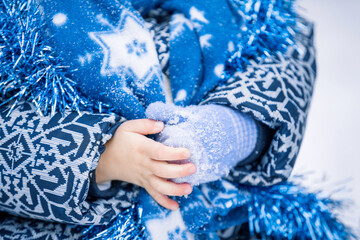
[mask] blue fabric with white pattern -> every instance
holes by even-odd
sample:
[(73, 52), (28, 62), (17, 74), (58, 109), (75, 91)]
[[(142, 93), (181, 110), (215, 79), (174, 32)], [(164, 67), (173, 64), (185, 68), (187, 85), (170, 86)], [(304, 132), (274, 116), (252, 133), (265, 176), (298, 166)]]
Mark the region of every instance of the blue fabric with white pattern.
[(71, 76), (78, 84), (82, 92), (89, 98), (107, 103), (116, 109), (117, 113), (128, 119), (145, 118), (144, 109), (152, 102), (165, 101), (161, 72), (153, 40), (145, 25), (144, 21), (137, 11), (133, 9), (129, 1), (122, 1), (121, 5), (118, 1), (86, 1), (82, 0), (72, 1), (55, 1), (43, 0), (41, 4), (46, 19), (53, 19), (48, 24), (48, 29), (53, 36), (54, 47), (61, 55), (65, 63), (78, 71), (72, 72)]
[[(111, 130), (118, 123), (124, 120), (112, 115), (102, 114), (88, 114), (80, 115), (71, 111), (51, 117), (41, 117), (32, 104), (24, 103), (9, 116), (4, 113), (0, 115), (1, 177), (1, 210), (16, 215), (49, 221), (60, 222), (68, 224), (47, 223), (8, 216), (1, 216), (0, 234), (13, 239), (17, 236), (29, 239), (72, 239), (77, 237), (79, 232), (73, 224), (106, 224), (124, 209), (130, 207), (138, 195), (138, 190), (128, 185), (124, 185), (116, 196), (109, 199), (85, 199), (89, 182), (88, 173), (94, 169), (103, 144), (111, 137)], [(160, 208), (153, 210), (163, 214), (164, 219), (154, 218), (148, 213), (148, 224), (153, 220), (167, 222), (166, 217), (175, 217), (179, 224), (166, 231), (167, 236), (182, 236), (215, 237), (214, 232), (220, 228), (225, 228), (247, 221), (242, 207), (246, 202), (247, 191), (243, 191), (240, 184), (261, 185), (270, 185), (285, 180), (290, 174), (302, 140), (315, 77), (315, 54), (313, 43), (312, 25), (301, 19), (297, 19), (305, 24), (304, 31), (298, 34), (301, 52), (290, 49), (283, 58), (268, 59), (248, 67), (245, 72), (237, 72), (226, 82), (212, 89), (205, 88), (203, 96), (193, 96), (193, 99), (201, 99), (200, 104), (221, 104), (249, 114), (255, 119), (275, 129), (276, 133), (269, 149), (260, 160), (250, 164), (236, 166), (224, 180), (201, 185), (187, 198), (178, 199), (185, 208), (181, 208), (181, 214), (174, 213), (170, 214), (165, 210)], [(128, 85), (131, 91), (124, 91), (125, 96), (135, 96), (140, 110), (136, 110), (125, 117), (132, 118), (140, 117), (146, 103), (141, 101), (145, 93), (137, 86)], [(169, 60), (168, 51), (158, 51), (161, 63)], [(105, 67), (106, 77), (111, 83), (117, 74)], [(143, 46), (134, 43), (132, 47), (127, 47), (127, 54), (138, 54), (133, 46)], [(84, 52), (79, 63), (86, 63), (91, 57)], [(176, 17), (172, 17), (169, 31), (176, 26)], [(152, 78), (154, 85), (161, 84), (161, 78)], [(97, 37), (99, 42), (91, 43), (99, 49), (104, 49)], [(189, 95), (180, 93), (179, 104)], [(181, 23), (185, 29), (189, 19), (182, 19)], [(191, 18), (190, 12), (185, 12), (181, 18)], [(56, 22), (60, 25), (64, 16), (60, 15)], [(108, 31), (110, 25), (106, 24), (95, 31), (103, 28)], [(159, 92), (164, 91), (156, 86), (155, 90)], [(83, 90), (87, 91), (95, 93), (96, 89)], [(98, 18), (100, 22), (104, 24), (104, 18)], [(194, 212), (199, 213), (197, 218), (193, 217)], [(169, 9), (175, 8), (176, 4), (170, 5)], [(161, 43), (155, 42), (160, 50)], [(95, 60), (102, 64), (102, 58)], [(84, 88), (89, 87), (84, 81)], [(169, 66), (166, 62), (161, 66)], [(170, 76), (172, 72), (170, 65)]]
[(77, 112), (68, 111), (63, 115), (59, 113), (51, 117), (42, 116), (37, 113), (34, 105), (27, 103), (23, 103), (8, 116), (5, 108), (0, 115), (0, 153), (1, 161), (0, 170), (1, 184), (0, 188), (1, 196), (0, 210), (16, 215), (50, 221), (83, 224), (104, 223), (110, 221), (112, 215), (120, 212), (122, 207), (128, 207), (135, 192), (128, 188), (124, 188), (111, 200), (106, 203), (98, 200), (90, 201), (85, 201), (89, 186), (89, 172), (96, 168), (97, 160), (104, 149), (104, 143), (111, 138), (113, 129), (122, 121), (114, 115), (84, 113), (80, 116)]
[[(41, 4), (46, 18), (53, 20), (49, 25), (49, 31), (54, 35), (55, 49), (61, 53), (65, 63), (78, 69), (72, 73), (72, 78), (77, 81), (82, 92), (88, 97), (108, 103), (117, 109), (119, 114), (128, 119), (144, 118), (144, 110), (151, 102), (165, 101), (163, 83), (154, 43), (142, 17), (133, 8), (130, 1), (109, 1), (105, 3), (100, 1), (56, 1), (42, 0)], [(212, 89), (216, 86), (221, 79), (221, 75), (227, 55), (228, 45), (235, 40), (239, 26), (233, 23), (233, 19), (230, 7), (223, 0), (189, 1), (181, 1), (172, 0), (154, 3), (167, 11), (175, 11), (170, 20), (170, 45), (172, 54), (170, 54), (170, 75), (173, 95), (175, 104), (183, 105), (196, 104)], [(151, 1), (136, 2), (140, 6), (152, 3)]]

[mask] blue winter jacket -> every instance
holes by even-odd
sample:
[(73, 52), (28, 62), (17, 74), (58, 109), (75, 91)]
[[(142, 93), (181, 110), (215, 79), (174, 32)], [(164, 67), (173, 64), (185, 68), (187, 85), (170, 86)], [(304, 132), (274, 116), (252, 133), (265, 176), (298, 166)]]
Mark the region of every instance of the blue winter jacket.
[[(105, 224), (112, 220), (121, 210), (131, 206), (137, 193), (137, 188), (129, 184), (114, 181), (111, 189), (116, 189), (116, 193), (103, 198), (93, 197), (89, 192), (91, 178), (105, 144), (112, 136), (115, 130), (125, 119), (120, 115), (95, 113), (83, 111), (80, 115), (77, 111), (70, 110), (50, 116), (42, 116), (30, 101), (19, 104), (8, 114), (11, 102), (0, 108), (0, 209), (2, 213), (0, 223), (0, 235), (5, 236), (9, 239), (20, 238), (26, 239), (68, 239), (80, 237), (77, 225)], [(224, 179), (241, 184), (266, 186), (278, 183), (287, 179), (293, 168), (303, 137), (316, 74), (315, 53), (313, 42), (313, 25), (302, 18), (297, 19), (304, 25), (302, 32), (297, 33), (297, 45), (301, 51), (289, 48), (283, 57), (266, 59), (248, 66), (245, 71), (237, 71), (224, 83), (214, 89), (202, 99), (200, 104), (218, 104), (225, 105), (251, 116), (259, 122), (273, 129), (274, 133), (269, 145), (264, 153), (257, 153), (256, 158), (235, 167)], [(168, 62), (163, 54), (164, 48), (162, 40), (155, 35), (155, 41), (163, 71), (167, 72)], [(6, 40), (5, 32), (0, 32), (0, 47)], [(0, 81), (7, 73), (1, 71)]]

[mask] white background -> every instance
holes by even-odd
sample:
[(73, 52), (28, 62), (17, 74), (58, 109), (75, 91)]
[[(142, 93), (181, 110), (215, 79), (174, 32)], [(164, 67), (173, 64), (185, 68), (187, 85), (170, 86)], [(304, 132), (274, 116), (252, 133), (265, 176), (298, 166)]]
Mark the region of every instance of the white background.
[(341, 212), (341, 218), (348, 224), (360, 230), (360, 0), (299, 0), (298, 2), (304, 9), (304, 15), (315, 22), (315, 36), (317, 51), (318, 77), (308, 120), (307, 129), (299, 157), (296, 164), (294, 173), (314, 172), (304, 184), (308, 186), (319, 186), (319, 179), (326, 175), (326, 183), (320, 183), (323, 189), (332, 189), (328, 186), (335, 186), (339, 182), (345, 182), (350, 191), (340, 193), (336, 196), (354, 200), (354, 204)]

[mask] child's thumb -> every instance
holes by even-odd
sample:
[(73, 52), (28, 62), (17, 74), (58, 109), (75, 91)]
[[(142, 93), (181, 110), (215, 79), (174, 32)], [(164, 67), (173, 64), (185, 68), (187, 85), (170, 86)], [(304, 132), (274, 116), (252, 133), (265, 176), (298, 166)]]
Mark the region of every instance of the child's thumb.
[(164, 122), (166, 124), (174, 118), (176, 108), (178, 108), (175, 105), (163, 103), (164, 102), (156, 102), (151, 104), (150, 104), (146, 110), (146, 117), (150, 119)]
[(124, 131), (136, 133), (143, 135), (155, 134), (160, 132), (162, 131), (164, 127), (164, 123), (160, 121), (155, 121), (147, 119), (135, 119), (137, 120), (133, 120), (127, 121), (121, 124), (119, 128)]

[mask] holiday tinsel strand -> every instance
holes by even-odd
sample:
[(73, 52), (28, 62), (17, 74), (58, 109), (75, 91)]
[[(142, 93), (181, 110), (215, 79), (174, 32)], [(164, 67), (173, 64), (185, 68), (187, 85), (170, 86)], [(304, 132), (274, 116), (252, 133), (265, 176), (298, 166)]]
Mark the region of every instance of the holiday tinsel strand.
[(268, 187), (254, 187), (242, 186), (251, 193), (251, 200), (247, 205), (248, 210), (249, 228), (251, 235), (256, 236), (260, 236), (266, 239), (310, 239), (314, 240), (323, 239), (349, 239), (355, 236), (350, 228), (346, 227), (338, 218), (334, 212), (343, 208), (345, 201), (333, 200), (330, 196), (326, 196), (321, 192), (310, 192), (305, 188), (292, 182), (287, 182)]
[[(244, 198), (245, 205), (248, 209), (249, 231), (251, 236), (255, 236), (265, 239), (276, 239), (325, 240), (329, 239), (336, 240), (342, 240), (355, 238), (355, 236), (350, 228), (346, 227), (338, 218), (334, 212), (344, 208), (345, 201), (335, 200), (321, 191), (311, 192), (297, 183), (291, 182), (285, 182), (268, 187), (259, 187), (238, 185), (240, 191), (245, 190), (251, 193)], [(133, 204), (131, 207), (124, 211), (111, 222), (107, 225), (99, 226), (83, 227), (84, 239), (146, 239), (145, 234), (144, 227), (141, 221), (141, 211), (137, 211), (137, 205)]]
[(69, 66), (63, 66), (60, 58), (49, 45), (50, 37), (46, 38), (44, 23), (42, 21), (40, 12), (34, 0), (0, 0), (0, 21), (2, 24), (0, 27), (0, 63), (1, 67), (0, 78), (0, 97), (2, 101), (0, 105), (11, 104), (8, 113), (10, 114), (13, 108), (21, 102), (26, 101), (30, 101), (44, 114), (53, 114), (58, 111), (62, 112), (67, 109), (78, 111), (104, 112), (109, 113), (113, 112), (111, 108), (105, 104), (98, 102), (93, 102), (82, 95), (78, 90), (75, 82), (66, 76), (72, 71)]
[(228, 59), (223, 77), (225, 80), (232, 76), (237, 71), (244, 71), (249, 64), (250, 66), (252, 61), (259, 62), (267, 58), (273, 58), (277, 56), (285, 54), (290, 46), (295, 47), (296, 37), (298, 30), (297, 19), (298, 17), (294, 9), (294, 0), (228, 0), (235, 10), (239, 18), (240, 32), (234, 51), (229, 54), (231, 54)]
[(98, 240), (102, 239), (121, 240), (146, 240), (145, 228), (141, 223), (141, 210), (137, 204), (133, 202), (132, 206), (124, 210), (117, 216), (108, 224), (104, 225), (94, 225), (89, 227), (79, 226), (80, 229), (83, 233), (82, 239), (87, 240)]

